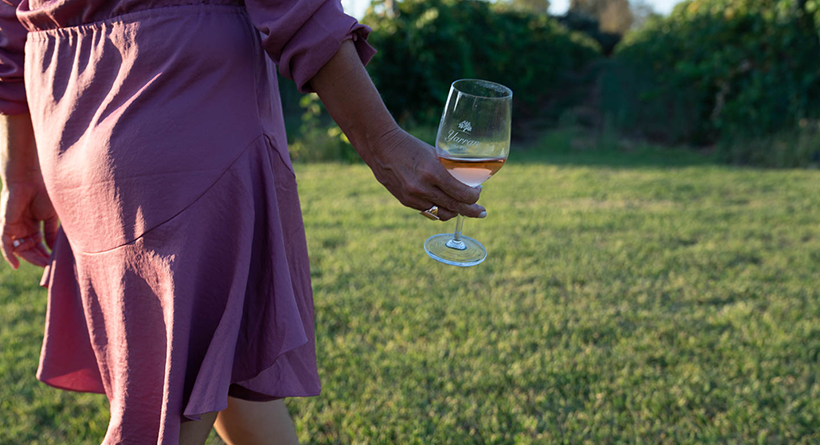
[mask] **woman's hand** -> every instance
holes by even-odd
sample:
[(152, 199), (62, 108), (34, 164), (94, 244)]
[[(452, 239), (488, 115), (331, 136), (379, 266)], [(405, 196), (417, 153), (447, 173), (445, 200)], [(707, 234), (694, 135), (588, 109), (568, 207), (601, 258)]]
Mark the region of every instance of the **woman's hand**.
[[(30, 116), (26, 114), (0, 116), (0, 184), (3, 188), (0, 192), (0, 251), (7, 262), (16, 270), (19, 266), (18, 256), (35, 265), (43, 267), (47, 265), (50, 255), (43, 244), (43, 231), (49, 248), (53, 248), (59, 224), (57, 216), (46, 190), (38, 162), (36, 146)], [(42, 233), (40, 222), (45, 222)]]
[(484, 208), (476, 204), (481, 189), (468, 187), (450, 175), (438, 160), (434, 148), (403, 131), (388, 112), (362, 64), (353, 43), (346, 40), (334, 56), (310, 81), (311, 87), (316, 91), (331, 115), (351, 141), (352, 145), (371, 169), (378, 180), (404, 205), (421, 211), (428, 210), (434, 205), (439, 206), (438, 217), (444, 221), (459, 214), (475, 217), (486, 217)]
[[(41, 233), (40, 222), (44, 221), (43, 230), (48, 248), (53, 248), (59, 225), (59, 220), (42, 182), (12, 183), (0, 193), (0, 241), (2, 245), (2, 254), (4, 258), (15, 270), (19, 268), (18, 256), (30, 263), (44, 268), (48, 263), (50, 255), (43, 244), (43, 233)], [(17, 247), (13, 246), (15, 240), (20, 240)]]
[(397, 126), (377, 140), (376, 144), (379, 148), (366, 160), (377, 179), (381, 183), (404, 205), (421, 211), (430, 209), (434, 205), (439, 207), (438, 217), (445, 222), (458, 214), (482, 218), (486, 216), (486, 210), (481, 206), (476, 204), (480, 194), (480, 189), (467, 186), (454, 178), (438, 161), (434, 148), (410, 135)]

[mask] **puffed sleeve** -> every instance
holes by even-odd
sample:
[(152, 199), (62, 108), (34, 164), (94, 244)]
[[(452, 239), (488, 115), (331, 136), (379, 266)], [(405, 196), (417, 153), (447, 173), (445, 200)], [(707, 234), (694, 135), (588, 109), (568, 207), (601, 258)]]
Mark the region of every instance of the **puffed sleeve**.
[(17, 19), (16, 12), (17, 5), (20, 0), (0, 0), (0, 114), (20, 114), (28, 111), (23, 75), (24, 57), (24, 48), (27, 32)]
[(356, 19), (345, 14), (339, 0), (246, 0), (245, 4), (252, 23), (262, 34), (262, 45), (277, 66), (281, 75), (294, 80), (301, 92), (312, 92), (308, 83), (315, 75), (335, 54), (344, 41), (353, 40), (362, 63), (366, 64), (376, 52), (366, 41), (371, 29), (358, 23)]

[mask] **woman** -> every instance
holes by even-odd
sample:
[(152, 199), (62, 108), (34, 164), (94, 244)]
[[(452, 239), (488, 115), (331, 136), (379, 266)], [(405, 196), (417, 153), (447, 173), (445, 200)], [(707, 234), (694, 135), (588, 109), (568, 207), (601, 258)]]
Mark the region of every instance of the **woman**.
[(31, 0), (2, 0), (0, 14), (0, 111), (3, 115), (1, 145), (3, 190), (0, 226), (3, 256), (16, 270), (19, 258), (46, 268), (41, 285), (48, 287), (49, 301), (38, 379), (50, 385), (71, 390), (104, 393), (110, 401), (111, 417), (104, 443), (203, 443), (213, 423), (228, 443), (297, 442), (281, 398), (318, 395), (320, 389), (314, 346), (313, 305), (304, 232), (293, 173), (289, 160), (273, 63), (303, 91), (315, 91), (379, 181), (405, 205), (447, 220), (459, 213), (475, 217), (487, 215), (476, 203), (480, 192), (455, 181), (438, 163), (432, 148), (400, 130), (385, 108), (363, 67), (374, 52), (365, 41), (370, 30), (344, 14), (338, 1), (312, 0)]

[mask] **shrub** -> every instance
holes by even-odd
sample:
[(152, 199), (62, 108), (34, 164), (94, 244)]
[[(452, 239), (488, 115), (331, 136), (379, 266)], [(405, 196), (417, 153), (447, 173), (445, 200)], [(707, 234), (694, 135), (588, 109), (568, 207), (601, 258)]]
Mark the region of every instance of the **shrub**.
[(819, 0), (691, 0), (679, 4), (669, 17), (651, 19), (638, 31), (628, 34), (616, 50), (616, 59), (602, 83), (603, 107), (623, 130), (639, 130), (649, 136), (705, 144), (741, 135), (748, 139), (775, 134), (795, 128), (800, 120), (820, 116), (820, 41), (817, 36), (820, 22)]
[(602, 31), (598, 20), (590, 15), (571, 10), (562, 16), (557, 17), (558, 21), (570, 30), (580, 32), (590, 37), (600, 45), (602, 53), (607, 56), (611, 55), (615, 47), (620, 41), (622, 37), (619, 34)]
[(764, 137), (751, 138), (738, 135), (734, 138), (725, 140), (718, 144), (717, 154), (722, 161), (735, 164), (748, 165), (761, 165), (779, 168), (812, 167), (816, 168), (820, 166), (820, 122), (802, 119), (797, 128)]
[(303, 110), (297, 134), (289, 133), (289, 153), (293, 162), (316, 162), (337, 161), (349, 163), (355, 163), (361, 160), (357, 153), (339, 127), (333, 123), (317, 95), (313, 93), (301, 97), (299, 104)]
[(470, 0), (406, 0), (397, 3), (398, 14), (394, 17), (376, 14), (372, 5), (363, 21), (374, 29), (370, 41), (379, 51), (368, 68), (388, 107), (400, 122), (434, 126), (438, 121), (452, 81), (462, 78), (481, 78), (505, 84), (515, 93), (515, 112), (518, 117), (532, 115), (544, 100), (573, 81), (573, 74), (599, 56), (600, 48), (596, 42), (581, 34), (571, 32), (550, 17), (513, 10), (506, 5)]

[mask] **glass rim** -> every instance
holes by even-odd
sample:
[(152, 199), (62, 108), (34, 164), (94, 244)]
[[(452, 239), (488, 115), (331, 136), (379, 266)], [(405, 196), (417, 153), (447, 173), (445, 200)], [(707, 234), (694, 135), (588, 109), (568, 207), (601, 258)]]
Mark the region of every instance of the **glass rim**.
[[(452, 82), (451, 87), (453, 89), (464, 95), (469, 96), (485, 99), (511, 99), (513, 95), (512, 90), (504, 85), (494, 82), (482, 79), (464, 78), (466, 79), (459, 79)], [(493, 85), (501, 88), (507, 92), (504, 96), (487, 96), (474, 94), (465, 92), (458, 88), (457, 84), (462, 82), (480, 82)]]

